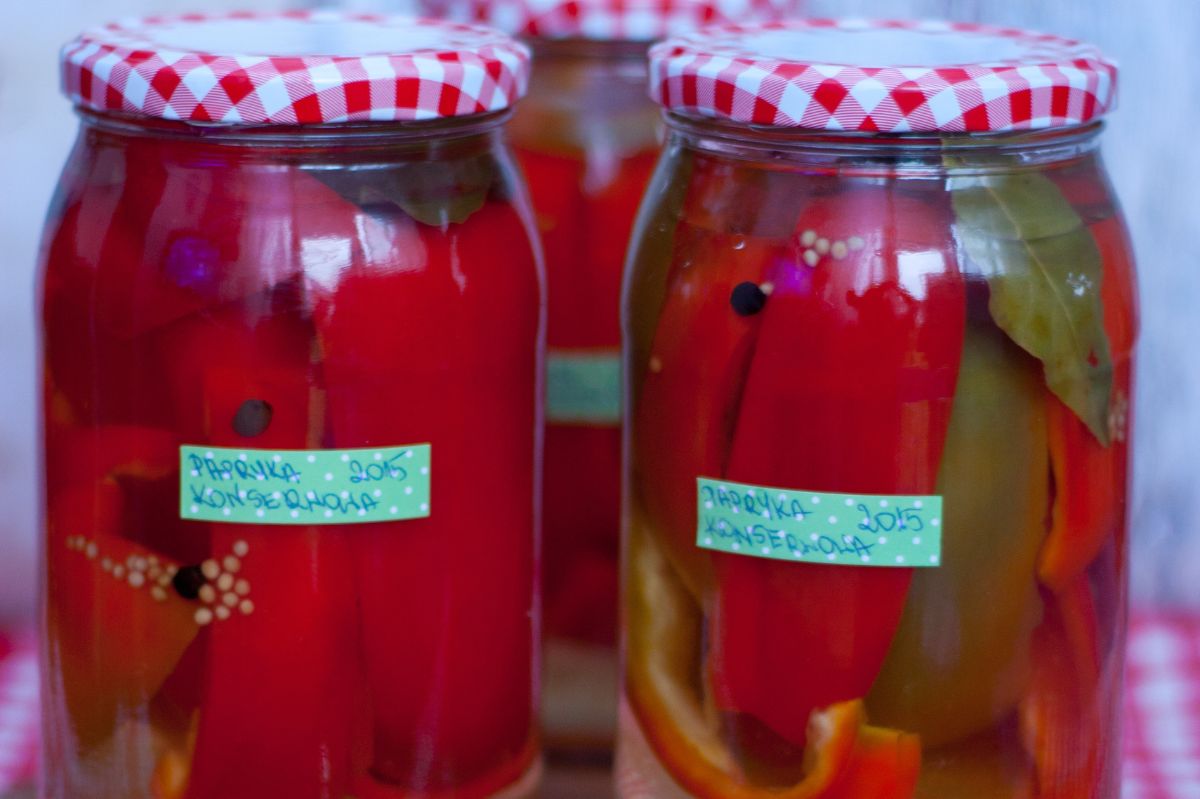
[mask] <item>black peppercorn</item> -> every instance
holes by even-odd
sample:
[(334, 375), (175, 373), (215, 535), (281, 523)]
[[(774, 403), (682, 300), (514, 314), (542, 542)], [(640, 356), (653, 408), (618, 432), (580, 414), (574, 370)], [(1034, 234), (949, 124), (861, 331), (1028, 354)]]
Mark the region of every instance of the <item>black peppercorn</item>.
[(208, 582), (199, 565), (181, 567), (172, 579), (172, 584), (179, 595), (186, 599), (193, 600), (198, 598), (200, 589)]
[(730, 301), (733, 309), (739, 316), (749, 316), (759, 313), (766, 304), (767, 294), (755, 283), (747, 281), (735, 286), (731, 294)]
[(232, 421), (232, 426), (235, 432), (240, 436), (248, 438), (260, 435), (266, 430), (270, 423), (273, 415), (273, 409), (269, 402), (259, 399), (247, 399), (238, 409)]

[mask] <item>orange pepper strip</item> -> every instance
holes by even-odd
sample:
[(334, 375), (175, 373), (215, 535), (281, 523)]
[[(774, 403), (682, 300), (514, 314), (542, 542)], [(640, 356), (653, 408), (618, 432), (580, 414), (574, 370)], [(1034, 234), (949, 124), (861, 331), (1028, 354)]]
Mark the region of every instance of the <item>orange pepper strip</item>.
[(96, 743), (110, 733), (120, 716), (136, 713), (157, 692), (199, 630), (192, 617), (195, 607), (169, 588), (154, 599), (152, 580), (129, 568), (134, 560), (156, 563), (162, 569), (172, 566), (162, 556), (119, 535), (123, 508), (122, 491), (115, 481), (105, 479), (94, 484), (68, 488), (57, 492), (49, 509), (48, 564), (49, 625), (48, 652), (51, 672), (62, 675), (61, 689), (69, 714), (52, 713), (55, 718), (70, 718), (75, 736), (84, 746)]
[(176, 743), (181, 745), (166, 745), (158, 758), (150, 779), (150, 799), (181, 799), (185, 794), (191, 771), (191, 765), (195, 747), (197, 728), (196, 719), (194, 715), (185, 739)]
[(921, 768), (921, 746), (919, 736), (895, 730), (864, 725), (860, 727), (849, 763), (821, 799), (905, 799), (914, 795)]
[(681, 786), (700, 799), (908, 799), (913, 795), (920, 766), (920, 745), (918, 736), (867, 725), (863, 701), (855, 699), (813, 711), (808, 722), (805, 758), (810, 768), (801, 782), (791, 787), (748, 786), (741, 778), (740, 769), (714, 727), (688, 679), (688, 671), (698, 669), (700, 613), (682, 582), (644, 530), (644, 522), (635, 518), (629, 536), (629, 562), (626, 692), (644, 733), (663, 766)]
[[(1091, 228), (1102, 254), (1105, 272), (1100, 291), (1104, 307), (1104, 324), (1113, 355), (1114, 374), (1111, 431), (1114, 438), (1108, 448), (1103, 447), (1078, 420), (1055, 399), (1051, 400), (1050, 437), (1053, 472), (1062, 502), (1056, 502), (1052, 528), (1042, 552), (1038, 576), (1044, 584), (1059, 590), (1084, 569), (1103, 548), (1110, 535), (1123, 535), (1124, 512), (1127, 490), (1128, 420), (1131, 416), (1131, 353), (1138, 334), (1137, 300), (1127, 230), (1119, 218), (1108, 218)], [(1100, 491), (1071, 490), (1070, 475), (1100, 487)]]
[(1062, 590), (1091, 563), (1114, 534), (1119, 520), (1114, 495), (1118, 488), (1118, 449), (1102, 445), (1075, 414), (1051, 393), (1047, 391), (1048, 415), (1048, 441), (1056, 494), (1053, 504), (1051, 529), (1041, 551), (1038, 572), (1040, 582), (1056, 590)]
[(1132, 389), (1134, 366), (1133, 353), (1140, 327), (1136, 279), (1133, 273), (1132, 248), (1124, 221), (1119, 217), (1110, 217), (1093, 225), (1092, 230), (1101, 251), (1105, 271), (1101, 286), (1101, 295), (1104, 306), (1104, 322), (1113, 356), (1114, 376), (1114, 389), (1110, 414), (1110, 428), (1117, 467), (1114, 500), (1118, 521), (1116, 532), (1117, 571), (1123, 576), (1127, 561), (1127, 510), (1129, 475), (1130, 423), (1134, 415)]
[(1100, 777), (1110, 731), (1103, 722), (1098, 620), (1092, 589), (1086, 577), (1080, 575), (1059, 593), (1046, 599), (1045, 618), (1033, 636), (1033, 670), (1028, 691), (1020, 706), (1021, 735), (1026, 748), (1036, 762), (1040, 799), (1091, 799)]
[[(755, 787), (739, 783), (732, 774), (718, 770), (713, 763), (684, 754), (665, 764), (673, 776), (693, 794), (704, 799), (908, 799), (914, 795), (921, 759), (919, 738), (911, 734), (867, 725), (862, 700), (851, 700), (814, 712), (810, 718), (806, 756), (815, 765), (799, 784), (784, 788)], [(666, 736), (648, 733), (648, 737), (662, 756), (661, 743), (677, 751), (688, 746), (683, 740), (663, 741), (671, 736), (669, 731)]]

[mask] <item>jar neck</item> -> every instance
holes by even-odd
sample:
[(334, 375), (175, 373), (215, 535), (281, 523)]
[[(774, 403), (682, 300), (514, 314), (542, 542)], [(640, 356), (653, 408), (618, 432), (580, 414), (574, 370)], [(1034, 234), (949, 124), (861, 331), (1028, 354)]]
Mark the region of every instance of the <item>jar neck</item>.
[(116, 113), (100, 113), (77, 107), (84, 129), (95, 137), (148, 138), (187, 146), (292, 151), (298, 154), (309, 152), (349, 152), (364, 154), (373, 151), (422, 151), (487, 146), (498, 137), (502, 127), (511, 115), (511, 110), (433, 120), (405, 122), (361, 122), (303, 126), (270, 125), (252, 126), (188, 123)]
[(527, 103), (544, 103), (581, 113), (597, 112), (609, 108), (649, 103), (646, 89), (648, 75), (647, 42), (577, 39), (526, 39), (533, 51), (536, 66), (533, 71)]
[(570, 39), (531, 39), (535, 62), (527, 97), (520, 103), (511, 128), (512, 140), (520, 147), (559, 153), (593, 162), (609, 162), (612, 158), (657, 149), (660, 115), (658, 107), (649, 97), (647, 91), (647, 42)]
[(781, 166), (835, 170), (842, 173), (862, 175), (903, 173), (910, 176), (998, 172), (1060, 163), (1095, 155), (1098, 150), (1102, 121), (1068, 128), (998, 133), (946, 134), (913, 133), (905, 134), (882, 134), (804, 130), (743, 124), (664, 111), (664, 115), (673, 139), (691, 148), (730, 158), (763, 162), (779, 162)]

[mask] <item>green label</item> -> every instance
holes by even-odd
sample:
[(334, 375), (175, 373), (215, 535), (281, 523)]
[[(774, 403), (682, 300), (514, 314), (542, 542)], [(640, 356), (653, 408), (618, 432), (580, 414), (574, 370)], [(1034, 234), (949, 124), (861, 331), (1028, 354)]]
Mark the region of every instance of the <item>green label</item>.
[(248, 524), (309, 525), (363, 523), (422, 518), (430, 516), (431, 445), (423, 444), (409, 446), (336, 450), (272, 450), (186, 446), (180, 448), (181, 493), (180, 515), (181, 519)]
[(550, 350), (547, 360), (547, 392), (546, 415), (548, 423), (617, 426), (621, 420), (621, 365), (619, 352), (608, 350), (582, 351), (574, 350)]
[(941, 496), (864, 495), (792, 490), (698, 478), (698, 547), (729, 553), (797, 562), (884, 567), (936, 567), (940, 565), (942, 504)]

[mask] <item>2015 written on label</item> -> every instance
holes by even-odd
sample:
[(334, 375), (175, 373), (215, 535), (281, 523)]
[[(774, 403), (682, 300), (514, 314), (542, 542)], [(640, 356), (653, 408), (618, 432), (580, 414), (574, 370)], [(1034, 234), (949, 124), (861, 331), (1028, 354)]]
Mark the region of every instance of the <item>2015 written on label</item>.
[(815, 563), (904, 567), (932, 567), (940, 565), (942, 497), (934, 496), (861, 495), (802, 491), (713, 480), (698, 477), (698, 514), (697, 547), (751, 556)]
[(344, 524), (419, 518), (429, 515), (430, 445), (414, 445), (403, 447), (371, 448), (344, 450), (305, 450), (283, 451), (194, 447), (181, 447), (181, 518), (225, 522), (265, 524)]

